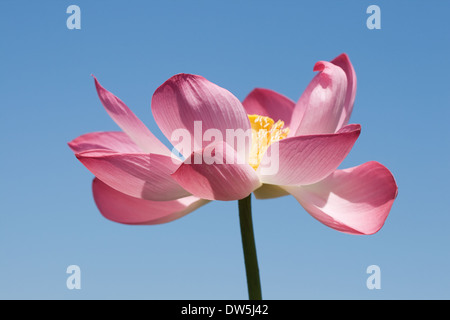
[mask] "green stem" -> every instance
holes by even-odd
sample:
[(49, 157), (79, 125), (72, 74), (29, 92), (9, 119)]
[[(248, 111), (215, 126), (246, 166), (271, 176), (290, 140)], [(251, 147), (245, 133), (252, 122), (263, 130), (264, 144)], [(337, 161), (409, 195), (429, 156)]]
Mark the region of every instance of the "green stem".
[(249, 297), (250, 300), (262, 300), (260, 280), (257, 256), (254, 237), (252, 217), (251, 206), (251, 194), (248, 197), (238, 201), (241, 233), (245, 264)]

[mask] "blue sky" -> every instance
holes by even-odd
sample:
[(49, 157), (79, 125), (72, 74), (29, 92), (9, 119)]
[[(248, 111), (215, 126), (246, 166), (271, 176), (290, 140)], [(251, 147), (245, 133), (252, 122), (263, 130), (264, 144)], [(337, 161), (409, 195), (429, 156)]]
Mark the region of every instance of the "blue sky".
[[(0, 185), (0, 299), (245, 299), (247, 295), (236, 201), (212, 203), (175, 222), (158, 226), (124, 226), (107, 221), (99, 214), (91, 194), (92, 174), (79, 163), (67, 146), (68, 141), (86, 132), (118, 130), (97, 99), (91, 74), (95, 74), (103, 85), (121, 98), (148, 126), (157, 137), (165, 139), (153, 120), (150, 109), (151, 96), (156, 88), (171, 76), (181, 72), (198, 74), (231, 91), (241, 100), (255, 87), (270, 88), (296, 100), (314, 75), (312, 68), (317, 60), (330, 60), (344, 51), (349, 55), (358, 76), (358, 89), (351, 122), (362, 124), (361, 136), (341, 167), (351, 167), (372, 160), (380, 161), (393, 172), (399, 187), (399, 194), (383, 229), (373, 236), (352, 236), (327, 228), (309, 216), (292, 197), (253, 202), (255, 230), (264, 299), (450, 299), (450, 279), (448, 182), (449, 174), (450, 36), (448, 20), (449, 2), (402, 1), (122, 1), (6, 1), (0, 2), (0, 26), (2, 42), (0, 79), (2, 168), (2, 181)], [(81, 266), (83, 289), (70, 291), (66, 287), (66, 268), (73, 264)], [(71, 3), (81, 7), (81, 30), (68, 30), (66, 9)], [(372, 3), (381, 7), (381, 30), (368, 30), (366, 9)], [(366, 268), (374, 263), (381, 268), (381, 290), (368, 290)]]

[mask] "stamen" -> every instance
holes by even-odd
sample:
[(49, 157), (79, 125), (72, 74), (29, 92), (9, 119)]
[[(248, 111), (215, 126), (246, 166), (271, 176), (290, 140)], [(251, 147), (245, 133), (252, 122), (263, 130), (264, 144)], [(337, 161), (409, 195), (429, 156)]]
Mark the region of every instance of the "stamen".
[(284, 128), (284, 122), (280, 120), (276, 122), (269, 117), (257, 115), (248, 115), (252, 130), (252, 145), (249, 160), (249, 164), (256, 170), (260, 164), (261, 161), (266, 151), (271, 144), (275, 142), (283, 139), (287, 137), (289, 133), (289, 128)]

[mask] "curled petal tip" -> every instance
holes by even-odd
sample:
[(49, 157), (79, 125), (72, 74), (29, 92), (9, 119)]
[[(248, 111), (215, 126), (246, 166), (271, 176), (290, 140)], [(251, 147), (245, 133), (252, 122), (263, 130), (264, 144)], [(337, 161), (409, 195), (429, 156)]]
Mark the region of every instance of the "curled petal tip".
[(321, 61), (317, 62), (314, 66), (313, 71), (315, 72), (319, 71), (323, 71), (326, 67), (325, 63), (324, 61)]
[(338, 130), (336, 133), (354, 132), (355, 134), (360, 135), (361, 131), (361, 125), (359, 124), (349, 124), (344, 127)]
[[(74, 152), (76, 152), (76, 142), (75, 144), (74, 140), (70, 140), (72, 141), (67, 142), (68, 147)], [(76, 156), (76, 153), (75, 154)]]
[(315, 72), (322, 71), (326, 71), (326, 73), (331, 73), (334, 66), (334, 64), (327, 61), (318, 61), (314, 66), (313, 71)]

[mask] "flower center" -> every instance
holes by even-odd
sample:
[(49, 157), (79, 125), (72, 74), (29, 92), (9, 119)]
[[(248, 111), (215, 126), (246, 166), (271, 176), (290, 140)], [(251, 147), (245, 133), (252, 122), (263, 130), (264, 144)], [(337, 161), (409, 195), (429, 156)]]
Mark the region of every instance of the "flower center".
[(272, 119), (268, 117), (264, 116), (256, 115), (247, 115), (250, 121), (252, 132), (252, 142), (250, 155), (249, 160), (249, 164), (256, 170), (260, 164), (261, 161), (265, 153), (268, 148), (272, 143), (286, 138), (289, 133), (289, 128), (284, 128), (284, 122), (280, 120), (276, 122)]

